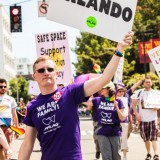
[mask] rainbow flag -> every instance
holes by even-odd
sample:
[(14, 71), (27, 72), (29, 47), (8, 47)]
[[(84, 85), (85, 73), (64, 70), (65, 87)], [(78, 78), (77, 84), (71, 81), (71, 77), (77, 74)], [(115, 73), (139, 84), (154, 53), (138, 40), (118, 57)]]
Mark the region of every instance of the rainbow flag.
[(105, 99), (108, 101), (114, 101), (115, 97), (115, 95), (111, 96), (113, 97), (106, 97)]
[(20, 135), (23, 135), (25, 132), (26, 131), (22, 128), (16, 127), (12, 125), (11, 125), (7, 122), (5, 118), (0, 118), (4, 124), (5, 125), (7, 125), (5, 126), (11, 129), (11, 130)]
[(100, 66), (98, 64), (94, 64), (93, 68), (96, 72), (96, 73), (100, 74), (101, 72), (102, 74)]
[(0, 105), (0, 112), (6, 110), (8, 108), (6, 106), (2, 105)]

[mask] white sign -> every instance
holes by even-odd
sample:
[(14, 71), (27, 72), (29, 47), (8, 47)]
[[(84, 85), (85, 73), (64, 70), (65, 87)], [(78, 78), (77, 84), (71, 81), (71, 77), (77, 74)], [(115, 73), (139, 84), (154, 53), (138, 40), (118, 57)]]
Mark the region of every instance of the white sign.
[(160, 46), (156, 47), (148, 51), (148, 54), (156, 71), (159, 77), (160, 77)]
[(58, 74), (57, 83), (60, 84), (68, 84), (71, 82), (72, 76), (71, 66), (69, 50), (68, 41), (67, 31), (58, 31), (60, 32), (55, 32), (39, 34), (35, 35), (36, 44), (37, 54), (38, 58), (40, 56), (47, 55), (51, 57), (55, 62), (58, 70)]
[(149, 94), (149, 96), (147, 98), (146, 102), (144, 104), (144, 108), (149, 108), (147, 109), (152, 108), (160, 108), (160, 91), (156, 90), (153, 92), (151, 93), (153, 94)]
[(121, 57), (116, 71), (114, 77), (113, 82), (116, 84), (122, 83), (123, 73), (124, 59), (124, 57)]
[(119, 42), (123, 42), (123, 38), (128, 32), (132, 30), (132, 26), (134, 18), (137, 2), (137, 0), (83, 0), (50, 0), (49, 2), (49, 6), (47, 16), (48, 19), (53, 21), (73, 27), (74, 27), (83, 31), (89, 32), (102, 37), (115, 41)]
[(47, 11), (48, 13), (49, 2), (48, 1), (46, 2), (38, 1), (38, 17), (46, 17)]
[(28, 93), (28, 94), (32, 95), (36, 95), (36, 96), (40, 94), (40, 90), (37, 82), (35, 81), (30, 80), (29, 82)]

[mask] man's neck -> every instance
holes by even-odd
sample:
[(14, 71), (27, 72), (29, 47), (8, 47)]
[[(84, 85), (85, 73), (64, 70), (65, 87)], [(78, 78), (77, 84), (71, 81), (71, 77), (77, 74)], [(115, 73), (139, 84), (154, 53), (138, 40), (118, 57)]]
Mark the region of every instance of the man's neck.
[(47, 87), (40, 87), (40, 90), (42, 95), (46, 95), (52, 93), (56, 90), (57, 90), (57, 86), (51, 86), (53, 87), (49, 86), (45, 86)]
[(151, 91), (153, 89), (151, 88), (144, 88), (144, 91)]

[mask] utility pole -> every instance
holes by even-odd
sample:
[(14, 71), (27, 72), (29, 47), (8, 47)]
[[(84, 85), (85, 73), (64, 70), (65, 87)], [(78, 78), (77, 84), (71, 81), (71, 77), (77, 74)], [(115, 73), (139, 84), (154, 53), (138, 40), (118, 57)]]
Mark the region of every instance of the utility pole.
[(147, 71), (147, 67), (146, 54), (146, 47), (145, 43), (146, 41), (146, 37), (144, 36), (149, 35), (154, 33), (153, 30), (149, 30), (144, 32), (142, 30), (141, 36), (143, 44), (143, 48), (144, 58), (144, 73), (146, 78)]
[(158, 29), (159, 39), (160, 37), (160, 21), (158, 24)]

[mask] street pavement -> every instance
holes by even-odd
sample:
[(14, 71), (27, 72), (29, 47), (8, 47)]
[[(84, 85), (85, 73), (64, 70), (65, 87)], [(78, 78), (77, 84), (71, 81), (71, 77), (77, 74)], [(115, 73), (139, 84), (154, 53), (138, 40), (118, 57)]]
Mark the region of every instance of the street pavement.
[[(95, 147), (93, 139), (93, 130), (92, 121), (90, 117), (83, 117), (81, 118), (80, 118), (81, 136), (81, 142), (82, 148), (83, 160), (96, 160), (95, 155)], [(139, 133), (131, 133), (131, 135), (128, 141), (129, 149), (129, 151), (127, 155), (128, 159), (129, 160), (144, 160), (146, 156), (146, 153), (144, 143), (141, 138), (140, 139)], [(13, 140), (12, 147), (13, 153), (12, 160), (16, 160), (18, 159), (18, 155), (19, 149), (24, 137), (23, 136), (21, 137)], [(38, 141), (36, 140), (32, 154), (30, 160), (40, 160), (41, 155), (40, 148)], [(158, 139), (158, 146), (160, 146), (160, 139)], [(151, 154), (153, 155), (153, 150), (151, 150)], [(101, 160), (102, 160), (102, 158), (98, 159)]]

